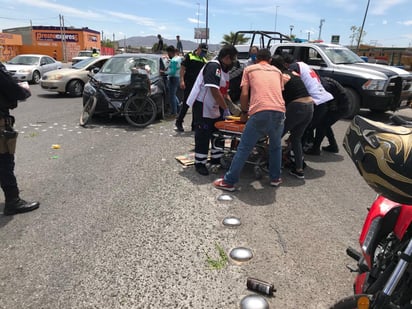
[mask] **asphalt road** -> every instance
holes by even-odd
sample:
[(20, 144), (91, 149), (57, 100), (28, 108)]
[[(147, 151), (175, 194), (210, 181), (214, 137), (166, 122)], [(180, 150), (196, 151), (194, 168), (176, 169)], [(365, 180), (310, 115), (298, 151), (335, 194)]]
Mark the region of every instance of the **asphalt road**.
[[(144, 129), (133, 129), (123, 120), (94, 122), (88, 129), (78, 125), (82, 99), (64, 97), (45, 92), (37, 85), (31, 85), (33, 96), (14, 111), (19, 136), (16, 158), (16, 173), (23, 198), (41, 200), (41, 208), (33, 212), (9, 217), (0, 216), (0, 308), (156, 308), (238, 308), (243, 297), (254, 293), (246, 289), (246, 277), (254, 277), (273, 283), (277, 291), (274, 297), (266, 298), (271, 308), (326, 308), (342, 297), (351, 294), (354, 275), (345, 268), (345, 264), (354, 264), (344, 253), (348, 245), (357, 246), (357, 240), (366, 212), (375, 195), (358, 174), (355, 167), (341, 147), (339, 154), (322, 153), (319, 157), (307, 156), (306, 181), (297, 180), (285, 172), (283, 185), (278, 188), (270, 188), (268, 178), (257, 181), (250, 167), (245, 169), (240, 182), (241, 189), (231, 194), (233, 201), (219, 201), (221, 191), (214, 188), (210, 183), (224, 172), (205, 177), (196, 174), (193, 167), (186, 168), (175, 160), (176, 156), (190, 152), (193, 148), (192, 132), (176, 133), (173, 129), (173, 121), (159, 121)], [(244, 263), (236, 263), (230, 259), (221, 269), (211, 268), (207, 259), (219, 260), (218, 246), (228, 254), (234, 247), (246, 247), (252, 250), (254, 258)], [(231, 215), (239, 217), (242, 224), (236, 228), (224, 227), (222, 220)], [(348, 121), (341, 121), (333, 127), (341, 143)], [(53, 144), (61, 145), (61, 149), (52, 149)], [(378, 118), (386, 121), (389, 113)], [(185, 123), (187, 130), (191, 122), (188, 118)], [(411, 116), (410, 110), (403, 110), (404, 114)]]

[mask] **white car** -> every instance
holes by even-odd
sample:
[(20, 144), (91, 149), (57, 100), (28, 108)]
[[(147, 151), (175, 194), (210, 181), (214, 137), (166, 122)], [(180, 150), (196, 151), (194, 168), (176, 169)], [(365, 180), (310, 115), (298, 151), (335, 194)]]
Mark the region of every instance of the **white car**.
[(25, 81), (30, 82), (34, 84), (38, 84), (40, 80), (42, 75), (46, 72), (62, 68), (62, 63), (56, 60), (51, 57), (46, 55), (36, 54), (23, 54), (16, 56), (4, 64), (6, 68), (17, 81)]
[(84, 86), (88, 80), (88, 76), (95, 68), (100, 69), (103, 65), (111, 56), (102, 56), (98, 57), (91, 57), (76, 63), (70, 68), (65, 68), (48, 72), (43, 75), (39, 85), (46, 91), (55, 92), (62, 94), (68, 93), (72, 97), (77, 97), (82, 95)]
[[(81, 50), (83, 51), (79, 51), (77, 56), (72, 58), (72, 65), (73, 65), (83, 60), (88, 58), (93, 57), (93, 50)], [(100, 50), (96, 49), (96, 53), (99, 54), (100, 54)]]

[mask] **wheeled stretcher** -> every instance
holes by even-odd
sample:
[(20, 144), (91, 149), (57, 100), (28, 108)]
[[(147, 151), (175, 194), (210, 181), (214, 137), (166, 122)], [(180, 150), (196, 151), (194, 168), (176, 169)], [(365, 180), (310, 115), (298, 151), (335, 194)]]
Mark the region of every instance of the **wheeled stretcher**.
[[(237, 150), (245, 125), (245, 123), (243, 123), (238, 120), (230, 120), (226, 119), (226, 120), (215, 122), (215, 127), (219, 130), (214, 133), (215, 139), (215, 147), (223, 150), (223, 154), (221, 161), (221, 165), (223, 169), (228, 169)], [(267, 136), (266, 136), (259, 139), (252, 151), (246, 163), (253, 165), (253, 167), (256, 179), (262, 178), (264, 174), (268, 172), (268, 144), (269, 140)], [(216, 145), (223, 145), (223, 148), (220, 147), (216, 147)]]

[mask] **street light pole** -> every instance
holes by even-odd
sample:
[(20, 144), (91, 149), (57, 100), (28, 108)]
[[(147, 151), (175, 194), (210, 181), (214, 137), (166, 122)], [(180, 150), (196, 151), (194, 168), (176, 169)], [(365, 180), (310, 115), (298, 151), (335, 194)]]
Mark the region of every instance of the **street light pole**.
[(209, 35), (208, 26), (208, 0), (206, 0), (206, 44), (208, 44)]
[(289, 28), (290, 26), (290, 38), (292, 36), (292, 32), (294, 28), (294, 25), (290, 25)]
[(368, 0), (363, 21), (360, 31), (359, 35), (358, 40), (356, 51), (357, 53), (359, 50), (359, 48), (363, 32), (365, 22), (367, 15), (370, 2), (370, 0)]
[[(200, 14), (200, 3), (197, 3), (198, 7), (197, 14), (197, 31), (201, 30), (200, 29), (199, 26), (200, 28), (200, 20), (199, 22)], [(199, 38), (197, 38), (197, 42), (199, 42)]]
[(277, 5), (276, 5), (275, 10), (275, 25), (274, 29), (275, 33), (277, 29), (277, 20), (278, 10), (279, 6)]

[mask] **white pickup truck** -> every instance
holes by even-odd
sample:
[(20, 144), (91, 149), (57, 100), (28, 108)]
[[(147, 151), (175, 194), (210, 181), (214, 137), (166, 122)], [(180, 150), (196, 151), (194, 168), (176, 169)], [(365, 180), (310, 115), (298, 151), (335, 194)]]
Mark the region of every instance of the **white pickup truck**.
[[(382, 112), (390, 110), (394, 111), (405, 105), (409, 104), (412, 99), (412, 74), (405, 70), (392, 66), (377, 64), (367, 63), (349, 49), (340, 45), (321, 43), (300, 43), (294, 42), (287, 36), (280, 33), (263, 31), (238, 31), (234, 37), (234, 45), (240, 50), (247, 50), (248, 47), (255, 45), (261, 48), (268, 48), (273, 55), (285, 53), (291, 54), (298, 61), (303, 61), (312, 67), (320, 76), (324, 76), (332, 78), (339, 82), (346, 90), (351, 102), (350, 113), (347, 117), (352, 117), (358, 113), (361, 108), (366, 108), (376, 112)], [(249, 35), (250, 39), (247, 45), (236, 45), (236, 39), (241, 34)], [(248, 58), (247, 53), (243, 58)]]

